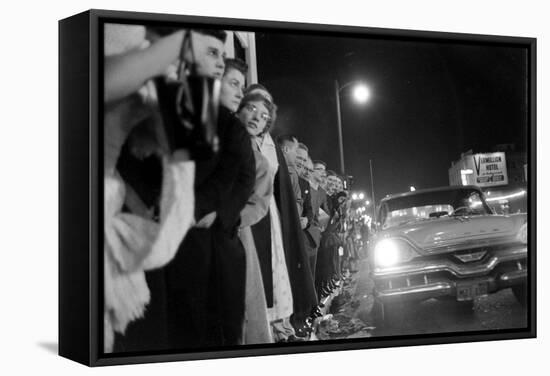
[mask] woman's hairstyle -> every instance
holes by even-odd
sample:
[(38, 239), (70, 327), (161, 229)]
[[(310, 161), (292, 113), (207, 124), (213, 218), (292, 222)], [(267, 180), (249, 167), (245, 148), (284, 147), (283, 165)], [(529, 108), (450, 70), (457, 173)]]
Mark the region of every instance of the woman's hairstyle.
[(335, 195), (336, 199), (338, 199), (342, 197), (343, 198), (347, 198), (347, 192), (345, 191), (340, 191)]
[(245, 89), (244, 94), (246, 95), (258, 89), (267, 92), (271, 96), (271, 100), (270, 98), (267, 98), (268, 100), (273, 101), (273, 98), (271, 94), (267, 89), (266, 87), (261, 84), (257, 83), (255, 83), (250, 85)]
[(238, 58), (228, 58), (224, 60), (225, 64), (225, 68), (224, 75), (226, 74), (232, 69), (236, 70), (240, 72), (245, 76), (247, 75), (248, 70), (248, 66), (246, 62)]
[(269, 111), (269, 118), (264, 129), (259, 136), (261, 136), (270, 131), (271, 127), (274, 122), (274, 118), (276, 115), (276, 105), (268, 100), (263, 94), (257, 93), (252, 92), (245, 95), (241, 101), (237, 113), (239, 113), (248, 103), (253, 102), (262, 102)]
[[(277, 117), (277, 111), (278, 107), (274, 102), (272, 95), (266, 87), (259, 83), (255, 83), (250, 85), (245, 89), (244, 94), (246, 96), (250, 94), (257, 94), (261, 95), (263, 99), (271, 104), (272, 108), (271, 112), (270, 117), (263, 132), (260, 134), (262, 135), (272, 130), (276, 121)], [(264, 91), (270, 96), (267, 97), (259, 92), (259, 90)]]
[(327, 170), (329, 171), (326, 171), (328, 177), (332, 176), (337, 178), (338, 179), (343, 183), (344, 183), (344, 178), (335, 172), (331, 170)]

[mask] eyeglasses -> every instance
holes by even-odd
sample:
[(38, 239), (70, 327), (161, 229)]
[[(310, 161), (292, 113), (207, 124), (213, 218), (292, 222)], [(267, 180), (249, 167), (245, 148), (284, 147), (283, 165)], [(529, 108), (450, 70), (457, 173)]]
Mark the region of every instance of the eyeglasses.
[[(251, 104), (247, 104), (243, 107), (249, 112), (252, 113), (257, 114), (259, 110), (255, 105)], [(268, 121), (270, 118), (269, 114), (263, 112), (261, 113), (260, 114), (260, 118), (265, 121)]]

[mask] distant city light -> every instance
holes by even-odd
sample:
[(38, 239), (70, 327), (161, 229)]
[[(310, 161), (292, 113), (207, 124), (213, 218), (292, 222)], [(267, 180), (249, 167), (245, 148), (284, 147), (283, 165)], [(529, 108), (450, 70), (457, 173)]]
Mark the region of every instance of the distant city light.
[(473, 174), (473, 170), (471, 169), (462, 169), (461, 172), (461, 177), (462, 185), (464, 186), (468, 185), (468, 182), (467, 175), (469, 175)]
[(351, 197), (353, 201), (363, 200), (365, 198), (365, 194), (362, 192), (356, 192), (352, 193)]

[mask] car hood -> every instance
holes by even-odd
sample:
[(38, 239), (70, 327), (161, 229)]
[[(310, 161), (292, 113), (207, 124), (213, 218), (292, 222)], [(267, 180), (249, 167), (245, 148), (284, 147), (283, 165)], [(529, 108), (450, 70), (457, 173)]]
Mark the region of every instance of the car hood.
[(419, 248), (428, 251), (435, 251), (441, 248), (470, 242), (471, 241), (481, 244), (480, 241), (487, 240), (488, 243), (494, 240), (514, 239), (518, 233), (520, 228), (527, 221), (526, 214), (518, 214), (516, 215), (491, 215), (446, 217), (434, 218), (416, 221), (384, 230), (379, 233), (380, 238), (395, 237), (404, 237)]

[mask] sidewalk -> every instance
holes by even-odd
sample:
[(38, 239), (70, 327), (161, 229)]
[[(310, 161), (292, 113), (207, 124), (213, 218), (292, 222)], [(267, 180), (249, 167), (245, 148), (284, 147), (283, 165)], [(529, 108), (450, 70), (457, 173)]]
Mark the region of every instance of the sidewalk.
[(342, 286), (329, 298), (323, 311), (324, 315), (316, 320), (315, 327), (311, 340), (323, 340), (353, 338), (362, 338), (371, 337), (374, 327), (368, 324), (371, 322), (370, 313), (373, 304), (372, 287), (372, 282), (368, 275), (369, 273), (369, 268), (366, 260), (361, 260), (358, 272), (351, 275), (348, 281)]

